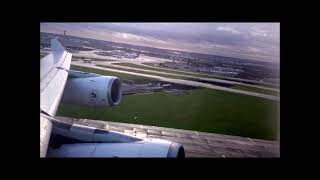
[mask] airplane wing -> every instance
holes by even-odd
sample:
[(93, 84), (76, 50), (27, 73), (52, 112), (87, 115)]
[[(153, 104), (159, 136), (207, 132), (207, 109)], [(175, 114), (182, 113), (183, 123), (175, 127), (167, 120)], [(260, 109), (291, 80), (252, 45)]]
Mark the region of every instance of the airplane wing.
[(184, 148), (178, 143), (165, 140), (149, 138), (139, 138), (121, 133), (109, 131), (76, 125), (69, 125), (54, 118), (60, 101), (66, 103), (87, 106), (96, 107), (117, 106), (120, 102), (122, 97), (121, 82), (119, 78), (112, 76), (103, 76), (96, 74), (70, 70), (72, 54), (66, 51), (56, 38), (51, 41), (51, 53), (40, 60), (40, 118), (40, 157), (184, 157)]
[[(66, 51), (58, 41), (56, 38), (51, 41), (51, 53), (40, 60), (40, 113), (47, 115), (51, 117), (55, 116), (56, 111), (62, 96), (67, 79), (68, 75), (68, 71), (66, 71), (70, 69), (72, 54)], [(40, 116), (40, 157), (45, 157), (46, 155), (52, 127), (52, 124), (50, 120), (43, 116)]]

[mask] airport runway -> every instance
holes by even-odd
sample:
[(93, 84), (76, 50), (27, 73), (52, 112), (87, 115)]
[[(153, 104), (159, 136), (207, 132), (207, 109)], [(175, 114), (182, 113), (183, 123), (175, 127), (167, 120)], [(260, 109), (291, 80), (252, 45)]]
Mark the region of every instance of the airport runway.
[(269, 95), (241, 90), (224, 87), (214, 85), (206, 83), (199, 82), (187, 80), (177, 79), (163, 77), (159, 76), (144, 74), (132, 72), (130, 72), (122, 70), (118, 70), (110, 68), (100, 67), (96, 66), (93, 64), (86, 64), (81, 62), (73, 61), (72, 64), (80, 66), (92, 68), (97, 69), (110, 71), (123, 73), (135, 75), (139, 76), (152, 78), (157, 79), (161, 81), (163, 81), (181, 84), (193, 86), (202, 87), (213, 89), (226, 91), (236, 93), (252, 96), (269, 99), (273, 100), (280, 101), (280, 98), (276, 96)]
[[(143, 64), (141, 64), (145, 62), (138, 62), (131, 60), (127, 60), (125, 61), (121, 61), (125, 63), (130, 63), (135, 64), (146, 67), (150, 67), (161, 70), (168, 70), (180, 73), (186, 73), (186, 72), (190, 74), (198, 75), (211, 76), (211, 78), (216, 79), (215, 76), (215, 75), (206, 74), (197, 72), (189, 71), (178, 70), (176, 69), (164, 68), (153, 66)], [(232, 80), (248, 82), (259, 84), (269, 85), (274, 86), (274, 84), (266, 82), (263, 82), (252, 80), (238, 78), (228, 77), (228, 79)], [(279, 89), (274, 89), (275, 91), (279, 91)], [(113, 63), (120, 63), (118, 62), (110, 62)], [(251, 84), (247, 84), (245, 85), (249, 85)], [(262, 86), (257, 86), (260, 87)]]
[[(112, 62), (108, 61), (104, 63), (106, 63), (106, 65), (110, 65), (113, 63), (131, 63), (136, 64), (141, 66), (150, 67), (150, 66), (141, 63), (147, 63), (145, 62), (154, 63), (158, 63), (159, 61), (164, 62), (172, 62), (172, 60), (160, 58), (158, 58), (146, 56), (133, 59), (125, 58), (118, 58), (111, 56), (107, 56), (95, 54), (96, 50), (92, 50), (94, 51), (81, 51), (77, 53), (73, 53), (74, 57), (78, 57), (95, 58), (109, 60), (113, 60)], [(230, 80), (223, 80), (223, 81), (236, 84), (254, 87), (263, 89), (276, 91), (279, 92), (279, 88), (271, 88), (255, 85), (245, 84), (247, 83), (235, 82), (238, 81), (250, 82), (252, 83), (268, 85), (274, 85), (274, 84), (266, 82), (262, 82), (258, 81), (236, 78), (229, 77)], [(170, 70), (172, 71), (185, 73), (185, 71), (177, 70), (173, 69), (169, 69), (158, 67), (151, 67), (161, 70)], [(209, 76), (211, 75), (195, 72), (191, 72), (191, 71), (187, 73), (198, 75), (204, 75)], [(205, 80), (214, 81), (219, 80), (221, 79), (217, 79), (212, 76), (212, 78), (202, 78)], [(181, 75), (187, 77), (199, 78), (200, 77), (189, 76), (185, 75)], [(172, 74), (174, 75), (178, 75), (179, 77), (179, 74)], [(123, 66), (117, 66), (120, 67), (125, 67)], [(232, 81), (232, 80), (236, 80), (237, 81)], [(140, 69), (138, 70), (142, 70), (144, 69)]]
[[(159, 74), (169, 75), (178, 76), (184, 77), (197, 79), (206, 81), (211, 82), (215, 82), (228, 84), (235, 85), (240, 85), (257, 88), (274, 91), (279, 92), (279, 89), (266, 87), (242, 83), (240, 82), (231, 81), (227, 80), (212, 78), (204, 78), (195, 76), (178, 74), (165, 72), (155, 71), (144, 69), (129, 67), (118, 65), (112, 64), (115, 63), (122, 63), (120, 62), (112, 62), (108, 61), (110, 62), (94, 62), (95, 64), (100, 65), (106, 65), (112, 67), (121, 68), (131, 70), (136, 70), (145, 72), (149, 72), (153, 73), (155, 72)], [(133, 64), (141, 65), (142, 64), (135, 63), (129, 62)], [(164, 69), (167, 70), (169, 69)], [(144, 66), (146, 66), (145, 64)], [(185, 71), (184, 73), (186, 73)], [(150, 66), (149, 67), (150, 69)]]
[[(89, 58), (95, 58), (99, 57), (99, 59), (111, 60), (113, 61), (104, 61), (106, 62), (101, 61), (97, 62), (102, 65), (115, 65), (112, 63), (130, 63), (150, 68), (151, 66), (146, 65), (141, 63), (151, 63), (168, 62), (172, 62), (172, 60), (165, 59), (161, 58), (157, 58), (145, 56), (142, 58), (131, 59), (125, 58), (118, 58), (110, 56), (103, 56), (95, 54), (91, 52), (90, 53), (86, 52), (82, 52), (81, 56), (85, 56)], [(236, 84), (249, 86), (259, 88), (276, 91), (280, 91), (279, 90), (278, 88), (270, 88), (262, 86), (254, 85), (239, 82), (235, 82), (237, 81), (251, 82), (252, 83), (268, 85), (275, 85), (271, 83), (257, 81), (238, 78), (235, 78), (229, 77), (230, 80), (224, 80), (224, 82), (234, 83)], [(221, 80), (216, 78), (212, 75), (205, 74), (197, 72), (188, 71), (187, 73), (196, 75), (200, 75), (211, 76), (211, 78), (203, 78), (206, 80), (213, 80), (211, 81), (217, 80)], [(186, 71), (157, 67), (153, 67), (152, 65), (152, 69), (153, 68), (161, 70), (169, 70), (175, 72), (186, 73)], [(191, 75), (189, 77), (195, 78), (199, 78), (200, 77), (195, 77)], [(171, 73), (174, 75), (178, 75), (179, 77), (179, 74), (175, 74)], [(189, 76), (187, 75), (181, 75), (187, 77)], [(79, 55), (76, 52), (75, 56)], [(143, 69), (136, 68), (136, 69), (143, 70)], [(124, 66), (117, 66), (120, 67), (126, 67)], [(236, 81), (232, 81), (232, 80), (236, 80)]]
[[(96, 63), (102, 65), (107, 65), (117, 67), (125, 68), (133, 70), (139, 70), (147, 72), (154, 72), (149, 70), (136, 68), (127, 67), (123, 66), (115, 65), (112, 63), (130, 63), (142, 66), (149, 67), (151, 66), (148, 66), (141, 63), (151, 62), (152, 63), (161, 61), (164, 62), (171, 62), (171, 60), (161, 58), (157, 58), (151, 57), (146, 56), (142, 58), (131, 59), (125, 58), (118, 58), (110, 56), (103, 56), (95, 54), (91, 52), (89, 53), (85, 51), (80, 53), (80, 55), (83, 56), (90, 58), (97, 58), (109, 60), (110, 59), (114, 61), (98, 62)], [(279, 92), (279, 88), (270, 88), (262, 86), (248, 84), (240, 82), (233, 81), (227, 80), (217, 79), (213, 77), (211, 78), (203, 78), (190, 75), (184, 75), (171, 73), (163, 72), (157, 72), (157, 73), (170, 75), (174, 75), (200, 79), (208, 81), (217, 82), (222, 82), (226, 83), (242, 85), (247, 86), (258, 88), (275, 91)], [(274, 85), (271, 83), (262, 82), (251, 80), (249, 80), (237, 78), (228, 78), (239, 81), (244, 81), (253, 83), (269, 85)], [(170, 69), (163, 68), (159, 67), (152, 67), (161, 70), (169, 70), (182, 73), (186, 73), (185, 71)], [(187, 73), (198, 75), (204, 75), (209, 76), (211, 75), (201, 73), (193, 72), (189, 72)], [(76, 57), (79, 53), (75, 53)]]
[(154, 138), (165, 139), (181, 143), (184, 146), (186, 157), (210, 157), (214, 158), (241, 157), (280, 157), (280, 147), (279, 142), (275, 141), (262, 140), (258, 139), (253, 139), (245, 137), (234, 136), (211, 133), (200, 132), (194, 131), (159, 127), (115, 122), (83, 119), (79, 119), (57, 116), (56, 119), (67, 123), (84, 125), (106, 130), (119, 132), (139, 137), (148, 138)]

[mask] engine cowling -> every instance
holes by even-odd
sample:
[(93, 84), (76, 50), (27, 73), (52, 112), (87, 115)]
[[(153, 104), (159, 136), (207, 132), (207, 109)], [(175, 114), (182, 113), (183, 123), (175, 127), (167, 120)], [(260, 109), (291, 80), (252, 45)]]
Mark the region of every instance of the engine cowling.
[(122, 98), (121, 82), (119, 78), (111, 76), (98, 76), (100, 77), (95, 77), (73, 78), (68, 78), (65, 87), (61, 102), (69, 104), (73, 104), (86, 106), (97, 107), (110, 106), (114, 106), (119, 104)]

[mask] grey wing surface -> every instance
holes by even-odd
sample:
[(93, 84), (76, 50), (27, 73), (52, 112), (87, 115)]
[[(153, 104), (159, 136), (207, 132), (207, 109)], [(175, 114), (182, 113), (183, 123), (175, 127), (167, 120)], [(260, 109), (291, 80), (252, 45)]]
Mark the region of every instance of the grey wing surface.
[(70, 68), (72, 54), (66, 51), (60, 43), (54, 38), (51, 42), (51, 53), (40, 60), (40, 157), (45, 157), (46, 155), (52, 127), (50, 120), (46, 117), (51, 117), (55, 116), (59, 103), (61, 99), (68, 76), (68, 71)]

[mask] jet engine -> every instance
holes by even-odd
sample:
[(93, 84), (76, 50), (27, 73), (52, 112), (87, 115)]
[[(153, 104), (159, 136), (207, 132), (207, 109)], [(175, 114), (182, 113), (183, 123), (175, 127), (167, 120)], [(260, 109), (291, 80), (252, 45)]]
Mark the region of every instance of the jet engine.
[(111, 76), (96, 76), (92, 77), (76, 77), (68, 78), (65, 87), (61, 102), (69, 104), (73, 104), (86, 106), (97, 107), (110, 106), (114, 106), (119, 104), (122, 98), (121, 83), (119, 78)]

